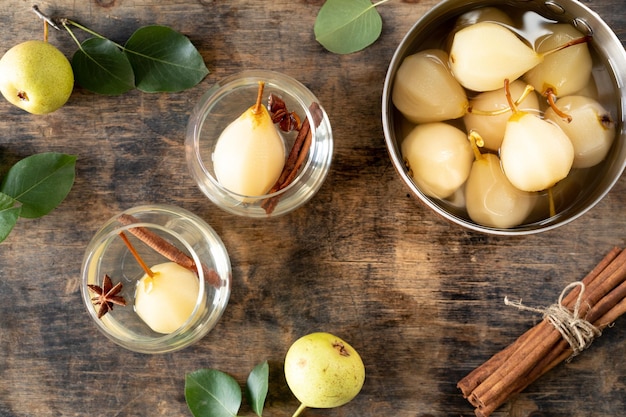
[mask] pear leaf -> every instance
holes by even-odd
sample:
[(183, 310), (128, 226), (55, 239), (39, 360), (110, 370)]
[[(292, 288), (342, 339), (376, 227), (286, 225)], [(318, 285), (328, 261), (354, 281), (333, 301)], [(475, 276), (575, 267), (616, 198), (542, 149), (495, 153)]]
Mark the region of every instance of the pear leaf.
[(16, 203), (16, 200), (11, 197), (11, 196), (4, 193), (0, 192), (0, 210), (4, 210), (12, 208)]
[(14, 207), (16, 200), (10, 196), (4, 193), (0, 193), (0, 242), (6, 239), (14, 227), (18, 220), (21, 209), (21, 207)]
[(187, 37), (166, 26), (153, 25), (140, 28), (130, 37), (124, 47), (125, 52), (134, 70), (136, 87), (143, 92), (178, 92), (192, 87), (199, 83), (209, 72), (200, 54)]
[(188, 406), (194, 417), (236, 417), (241, 405), (242, 397), (241, 389), (235, 379), (228, 375), (220, 371), (213, 369), (201, 369), (187, 374), (185, 378), (185, 398)]
[(26, 218), (35, 218), (40, 217), (48, 213), (58, 206), (65, 198), (69, 192), (74, 182), (76, 156), (51, 152), (32, 155), (21, 160), (11, 167), (0, 186), (0, 191), (21, 203), (21, 211), (19, 215)]
[(262, 416), (262, 412), (268, 391), (269, 367), (267, 360), (255, 366), (249, 375), (246, 384), (246, 392), (249, 404), (254, 412), (260, 417)]
[(80, 45), (80, 49), (76, 51), (72, 58), (72, 66), (77, 83), (91, 92), (104, 95), (118, 95), (127, 92), (135, 87), (135, 78), (133, 70), (127, 57), (115, 43), (107, 39), (99, 38), (89, 38)]
[(314, 31), (316, 39), (322, 46), (331, 52), (339, 54), (349, 54), (363, 49), (375, 42), (380, 36), (382, 29), (382, 19), (375, 7), (383, 1), (373, 5), (370, 0), (328, 0), (320, 9), (314, 25)]

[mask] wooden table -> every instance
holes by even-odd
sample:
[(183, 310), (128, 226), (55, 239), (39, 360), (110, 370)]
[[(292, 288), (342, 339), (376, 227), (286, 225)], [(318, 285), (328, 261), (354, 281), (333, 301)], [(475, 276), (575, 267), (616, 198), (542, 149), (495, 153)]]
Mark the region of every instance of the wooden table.
[[(55, 151), (78, 155), (77, 179), (70, 195), (55, 211), (39, 220), (21, 220), (0, 249), (0, 411), (2, 417), (45, 416), (190, 416), (184, 397), (184, 374), (202, 367), (217, 368), (234, 376), (242, 385), (254, 365), (267, 359), (270, 364), (270, 389), (266, 416), (290, 416), (298, 405), (284, 383), (281, 366), (287, 349), (296, 338), (313, 331), (329, 331), (346, 339), (362, 354), (368, 375), (361, 394), (351, 403), (335, 410), (308, 410), (308, 416), (470, 416), (474, 413), (455, 386), (458, 380), (537, 322), (538, 317), (503, 305), (505, 295), (538, 306), (552, 304), (567, 283), (581, 278), (614, 246), (626, 246), (626, 181), (620, 180), (608, 196), (584, 217), (557, 230), (537, 235), (516, 238), (481, 235), (443, 221), (409, 195), (392, 168), (384, 145), (380, 112), (383, 80), (394, 49), (414, 22), (435, 4), (435, 0), (396, 1), (379, 8), (385, 25), (380, 40), (363, 52), (341, 57), (324, 51), (313, 37), (314, 19), (323, 1), (101, 0), (84, 1), (60, 0), (39, 2), (42, 11), (81, 22), (116, 41), (124, 42), (136, 28), (150, 24), (165, 24), (187, 35), (204, 57), (211, 72), (199, 86), (179, 94), (146, 94), (135, 91), (116, 97), (97, 96), (77, 87), (65, 108), (45, 116), (29, 115), (3, 101), (0, 105), (0, 157), (2, 172), (19, 159), (38, 152)], [(104, 221), (124, 209), (146, 203), (172, 203), (202, 216), (222, 236), (233, 264), (232, 296), (222, 319), (214, 330), (194, 346), (168, 355), (145, 355), (124, 350), (103, 337), (87, 315), (79, 291), (80, 264), (86, 244)], [(184, 156), (184, 132), (190, 110), (203, 92), (215, 81), (242, 69), (277, 69), (300, 80), (320, 98), (333, 123), (335, 149), (331, 172), (320, 191), (305, 207), (275, 220), (251, 220), (224, 213), (203, 196), (188, 174)], [(620, 319), (582, 355), (550, 372), (493, 415), (500, 416), (618, 416), (626, 411), (626, 321)], [(30, 11), (31, 2), (0, 0), (1, 51), (30, 38), (42, 39), (42, 22)], [(608, 23), (624, 43), (626, 39), (624, 0), (586, 0)], [(77, 49), (67, 33), (52, 31), (49, 40), (69, 56)], [(240, 414), (254, 415), (246, 405)]]

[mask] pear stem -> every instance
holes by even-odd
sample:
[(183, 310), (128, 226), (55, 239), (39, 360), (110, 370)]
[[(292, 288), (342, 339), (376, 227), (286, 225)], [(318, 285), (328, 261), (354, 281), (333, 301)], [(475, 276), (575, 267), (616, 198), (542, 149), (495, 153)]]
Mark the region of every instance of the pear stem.
[(573, 39), (553, 49), (547, 51), (542, 54), (540, 54), (544, 57), (556, 52), (557, 52), (563, 49), (580, 44), (586, 43), (591, 41), (592, 37), (591, 35), (587, 35), (585, 36)]
[(473, 130), (471, 130), (468, 135), (468, 139), (470, 142), (476, 161), (483, 159), (484, 157), (479, 148), (480, 147), (484, 146), (484, 141), (480, 134)]
[[(485, 111), (485, 110), (476, 109), (470, 106), (467, 112), (477, 115), (484, 116), (495, 116), (503, 114), (511, 111), (511, 108), (509, 107), (502, 108), (498, 110), (489, 111), (489, 110)], [(535, 91), (533, 86), (527, 84), (524, 90), (518, 99), (514, 103), (518, 106), (531, 92)]]
[(296, 417), (300, 415), (300, 414), (308, 407), (301, 403), (297, 410), (295, 412), (292, 416), (292, 417)]
[(505, 79), (504, 81), (504, 85), (505, 95), (510, 108), (513, 113), (518, 113), (518, 109), (516, 104), (512, 99), (510, 90), (510, 86), (509, 79)]
[(548, 103), (549, 105), (554, 111), (558, 116), (565, 120), (569, 123), (572, 121), (572, 116), (560, 110), (556, 104), (556, 99), (555, 101), (556, 95), (552, 88), (548, 88), (545, 92), (544, 94), (547, 98)]
[(255, 105), (252, 110), (254, 114), (258, 114), (261, 112), (261, 108), (263, 99), (263, 95), (264, 87), (265, 83), (263, 81), (259, 81), (258, 83), (259, 87), (258, 88), (257, 99)]
[(123, 232), (120, 232), (119, 235), (120, 236), (131, 253), (135, 258), (146, 274), (151, 278), (153, 278), (155, 274), (145, 263), (131, 243), (127, 237)]

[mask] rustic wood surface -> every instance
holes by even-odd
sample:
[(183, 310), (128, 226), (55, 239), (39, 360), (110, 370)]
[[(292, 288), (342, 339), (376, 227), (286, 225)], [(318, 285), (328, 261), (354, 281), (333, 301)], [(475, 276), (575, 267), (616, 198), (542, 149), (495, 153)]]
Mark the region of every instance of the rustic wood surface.
[[(298, 404), (285, 385), (281, 364), (288, 346), (300, 336), (319, 329), (343, 336), (362, 354), (368, 374), (362, 392), (352, 403), (334, 410), (307, 410), (307, 416), (471, 416), (474, 412), (455, 387), (458, 380), (534, 324), (539, 318), (503, 305), (505, 295), (537, 305), (551, 304), (565, 285), (584, 276), (612, 246), (626, 245), (626, 182), (622, 178), (604, 200), (580, 220), (544, 234), (516, 238), (481, 235), (444, 222), (410, 196), (391, 166), (384, 144), (380, 111), (383, 80), (395, 47), (415, 21), (437, 2), (433, 0), (398, 0), (379, 8), (385, 25), (380, 40), (363, 52), (344, 56), (327, 53), (315, 41), (312, 28), (322, 0), (232, 1), (208, 0), (55, 0), (38, 2), (44, 12), (74, 19), (117, 41), (124, 42), (136, 28), (150, 24), (165, 24), (187, 35), (203, 56), (211, 72), (199, 86), (179, 94), (146, 94), (135, 91), (116, 97), (97, 96), (77, 87), (67, 105), (51, 115), (33, 116), (0, 101), (0, 173), (19, 159), (38, 152), (57, 151), (78, 155), (76, 183), (67, 199), (55, 211), (39, 220), (21, 220), (0, 249), (0, 416), (191, 416), (184, 401), (184, 373), (208, 366), (231, 374), (242, 384), (254, 365), (267, 359), (271, 365), (270, 390), (265, 416), (290, 416)], [(86, 244), (105, 220), (125, 209), (143, 203), (171, 203), (201, 215), (222, 236), (233, 264), (233, 291), (226, 312), (215, 330), (192, 347), (166, 355), (143, 355), (124, 350), (101, 336), (85, 311), (79, 291), (79, 269)], [(215, 81), (242, 69), (277, 69), (300, 80), (320, 98), (333, 123), (335, 149), (331, 171), (319, 193), (305, 206), (285, 217), (263, 221), (245, 219), (222, 212), (203, 196), (187, 173), (183, 145), (186, 122), (196, 100)], [(626, 321), (622, 318), (578, 358), (551, 371), (494, 414), (498, 416), (619, 416), (626, 411)], [(31, 11), (31, 0), (0, 0), (0, 52), (26, 39), (42, 39), (42, 23)], [(624, 43), (626, 36), (625, 0), (589, 0), (584, 3), (599, 12)], [(66, 32), (51, 31), (49, 39), (69, 57), (77, 48)], [(241, 415), (254, 415), (245, 405)]]

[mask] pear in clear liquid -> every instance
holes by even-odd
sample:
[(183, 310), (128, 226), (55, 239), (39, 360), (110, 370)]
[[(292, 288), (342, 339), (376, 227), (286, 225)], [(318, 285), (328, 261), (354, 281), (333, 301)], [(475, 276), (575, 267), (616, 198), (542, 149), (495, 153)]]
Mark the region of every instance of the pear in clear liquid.
[(424, 123), (455, 119), (462, 117), (465, 113), (468, 105), (468, 100), (464, 90), (452, 75), (448, 66), (448, 56), (445, 51), (431, 48), (406, 57), (398, 69), (394, 81), (394, 86), (392, 92), (392, 100), (396, 108), (410, 121), (414, 123)]
[(281, 173), (285, 162), (285, 148), (283, 140), (273, 122), (266, 107), (260, 104), (264, 84), (260, 82), (257, 103), (248, 109), (243, 114), (224, 129), (217, 142), (213, 155), (214, 170), (218, 181), (223, 187), (236, 194), (235, 198), (245, 202), (250, 202), (269, 191)]
[(505, 174), (511, 183), (520, 190), (531, 192), (545, 190), (551, 187), (566, 177), (570, 171), (574, 158), (574, 149), (570, 140), (560, 127), (555, 124), (545, 120), (536, 115), (520, 111), (516, 111), (507, 123), (504, 138), (500, 150), (500, 156)]
[(552, 108), (546, 109), (545, 118), (557, 124), (567, 135), (571, 141), (574, 148), (574, 155), (573, 168), (585, 168), (594, 166), (604, 160), (615, 138), (615, 124), (609, 112), (596, 100), (582, 96), (566, 96), (558, 100), (559, 109), (571, 116), (571, 122), (567, 122)]
[(462, 29), (455, 34), (452, 44), (449, 58), (452, 73), (462, 86), (468, 89), (481, 92), (495, 90), (501, 88), (505, 78), (514, 81), (543, 60), (543, 56), (537, 53), (508, 28), (500, 24), (492, 22), (480, 22)]
[[(504, 134), (507, 122), (512, 114), (503, 87), (497, 90), (482, 93), (478, 95), (470, 100), (468, 113), (464, 117), (465, 126), (467, 131), (473, 131), (478, 132), (484, 143), (484, 148), (494, 151), (496, 151), (500, 148)], [(525, 95), (527, 86), (521, 79), (510, 83), (510, 90), (512, 97), (521, 98), (517, 104), (518, 109), (531, 112), (539, 110), (539, 101), (536, 93), (532, 91)]]
[(532, 211), (537, 198), (535, 194), (522, 191), (512, 185), (502, 170), (499, 158), (495, 154), (486, 153), (475, 159), (465, 187), (466, 201), (466, 207), (469, 217), (477, 223), (485, 226), (497, 228), (510, 228), (520, 225)]
[[(573, 94), (584, 88), (589, 83), (592, 67), (592, 58), (586, 41), (570, 46), (545, 56), (544, 60), (535, 67), (529, 70), (523, 77), (525, 81), (533, 86), (540, 94), (544, 95), (549, 92), (560, 97)], [(582, 39), (583, 35), (569, 24), (555, 24), (550, 26), (554, 31), (550, 34), (540, 38), (536, 41), (536, 52), (541, 53), (546, 53), (570, 42)]]
[(484, 7), (481, 7), (464, 13), (458, 17), (451, 32), (449, 34), (446, 44), (446, 50), (450, 50), (455, 33), (464, 28), (480, 22), (495, 22), (507, 26), (513, 27), (514, 23), (510, 16), (499, 8), (488, 6)]
[(435, 122), (416, 126), (404, 139), (401, 145), (401, 151), (410, 173), (417, 186), (428, 196), (442, 199), (450, 196), (465, 182), (469, 174), (474, 157), (471, 147), (465, 133), (457, 128), (442, 122)]

